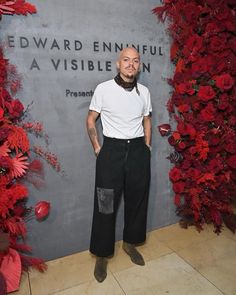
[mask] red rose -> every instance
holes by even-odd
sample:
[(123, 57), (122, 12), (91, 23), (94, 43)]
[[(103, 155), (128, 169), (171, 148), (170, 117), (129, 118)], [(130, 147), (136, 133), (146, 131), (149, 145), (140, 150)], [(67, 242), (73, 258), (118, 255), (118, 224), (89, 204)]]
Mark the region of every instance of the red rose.
[(207, 122), (215, 120), (214, 119), (216, 110), (213, 105), (214, 104), (210, 103), (202, 110), (201, 109), (200, 116), (201, 117), (203, 121), (207, 121)]
[(182, 83), (178, 85), (177, 84), (176, 90), (178, 93), (183, 94), (188, 93), (186, 94), (193, 95), (195, 92), (196, 91), (192, 88), (194, 87), (192, 87), (195, 82), (196, 81), (191, 81), (189, 82)]
[(176, 141), (181, 139), (181, 137), (179, 133), (179, 132), (174, 131), (172, 134), (172, 136)]
[(229, 12), (230, 10), (228, 6), (226, 5), (220, 5), (217, 10), (217, 13), (214, 15), (216, 19), (219, 19), (217, 20), (221, 21), (228, 18), (229, 16)]
[(224, 146), (224, 148), (227, 152), (231, 154), (235, 154), (236, 152), (236, 143), (232, 142), (228, 142), (230, 143), (226, 143)]
[(212, 22), (214, 23), (208, 23), (205, 30), (204, 36), (211, 36), (215, 35), (221, 31), (220, 27), (218, 26), (216, 22)]
[(225, 93), (224, 93), (220, 95), (219, 98), (219, 102), (217, 108), (221, 110), (225, 110), (230, 106), (229, 103), (229, 99), (227, 94)]
[(173, 136), (169, 136), (168, 139), (169, 144), (172, 146), (174, 146), (176, 143), (176, 141)]
[(181, 170), (175, 167), (174, 167), (170, 170), (169, 175), (169, 179), (170, 177), (171, 181), (175, 182), (181, 179), (182, 177)]
[(234, 32), (236, 31), (236, 27), (234, 19), (227, 19), (225, 20), (224, 20), (222, 25), (226, 28), (227, 31)]
[(24, 107), (21, 102), (17, 99), (15, 99), (10, 102), (6, 102), (5, 104), (8, 110), (10, 116), (14, 118), (19, 118), (21, 115), (24, 109)]
[(179, 122), (177, 126), (177, 129), (181, 135), (185, 136), (189, 135), (191, 139), (195, 138), (196, 134), (196, 131), (192, 125), (181, 122)]
[(180, 142), (176, 145), (175, 146), (175, 150), (179, 152), (180, 152), (186, 148), (186, 144), (184, 142)]
[(176, 181), (173, 185), (173, 189), (176, 194), (178, 194), (183, 193), (185, 186), (185, 182), (181, 181), (177, 182)]
[(200, 86), (199, 89), (198, 93), (199, 99), (200, 97), (202, 101), (208, 101), (214, 98), (216, 94), (212, 87), (210, 86)]
[(216, 173), (220, 172), (223, 168), (223, 165), (221, 160), (219, 159), (213, 159), (211, 160), (210, 161), (208, 167), (209, 167), (209, 171), (211, 171), (216, 174)]
[(209, 50), (214, 52), (223, 51), (226, 47), (227, 41), (228, 40), (224, 38), (224, 39), (217, 36), (212, 36), (214, 37), (210, 38), (209, 45)]
[(234, 156), (229, 157), (226, 161), (228, 165), (229, 166), (234, 169), (236, 169), (236, 155), (232, 155)]
[(219, 144), (220, 142), (220, 138), (219, 138), (215, 136), (211, 136), (208, 140), (209, 145), (211, 146), (215, 146)]
[(201, 52), (203, 48), (203, 38), (198, 35), (199, 34), (195, 34), (192, 36), (187, 40), (185, 48), (189, 48), (187, 49), (191, 52), (192, 51), (200, 52), (199, 51)]
[(194, 3), (191, 3), (187, 4), (183, 6), (185, 18), (186, 18), (187, 23), (191, 24), (192, 23), (198, 19), (200, 12), (201, 11), (199, 6), (192, 4)]
[(191, 161), (187, 160), (184, 160), (181, 164), (181, 168), (185, 170), (189, 168), (190, 166), (191, 168)]
[(197, 101), (192, 104), (192, 109), (195, 111), (199, 110), (201, 107), (201, 106), (200, 102)]
[(206, 73), (208, 69), (207, 62), (206, 64), (206, 60), (205, 58), (201, 58), (196, 61), (196, 62), (192, 64), (192, 69), (191, 67), (192, 74), (195, 79), (195, 77), (197, 78)]
[(229, 117), (228, 124), (231, 126), (235, 126), (236, 124), (236, 116), (233, 116), (233, 115)]
[(226, 91), (232, 88), (234, 84), (234, 81), (232, 77), (228, 74), (223, 74), (219, 76), (217, 76), (215, 77), (216, 85), (219, 89), (223, 91), (226, 90)]
[(218, 59), (220, 60), (216, 61), (215, 62), (210, 69), (210, 73), (213, 75), (220, 74), (221, 72), (226, 70), (227, 69), (226, 65), (227, 67), (227, 60), (224, 58), (220, 58)]
[(190, 178), (195, 180), (199, 178), (201, 174), (201, 173), (198, 169), (192, 168), (191, 168), (187, 170), (186, 173), (186, 178)]
[(188, 112), (190, 110), (190, 106), (187, 104), (183, 104), (178, 107), (178, 111), (181, 113)]
[(229, 41), (229, 46), (234, 53), (236, 52), (236, 36), (232, 37), (231, 37)]

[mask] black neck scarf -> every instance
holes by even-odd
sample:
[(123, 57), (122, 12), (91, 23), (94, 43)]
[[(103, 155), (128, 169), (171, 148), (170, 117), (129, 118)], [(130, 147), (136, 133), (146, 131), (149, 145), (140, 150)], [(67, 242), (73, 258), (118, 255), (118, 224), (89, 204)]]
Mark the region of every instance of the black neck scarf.
[(117, 84), (123, 88), (128, 91), (132, 91), (135, 86), (136, 90), (136, 91), (139, 96), (140, 94), (140, 93), (138, 89), (137, 82), (136, 78), (135, 77), (133, 82), (128, 82), (124, 81), (120, 75), (121, 74), (117, 74), (117, 75), (114, 79)]

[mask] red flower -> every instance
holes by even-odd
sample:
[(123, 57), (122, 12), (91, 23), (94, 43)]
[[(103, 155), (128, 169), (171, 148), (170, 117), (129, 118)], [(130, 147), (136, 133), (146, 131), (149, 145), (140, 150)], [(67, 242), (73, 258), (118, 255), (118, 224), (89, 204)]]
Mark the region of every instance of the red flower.
[(229, 157), (226, 161), (229, 167), (234, 168), (232, 169), (236, 169), (236, 155), (233, 155)]
[(229, 106), (228, 97), (229, 96), (225, 93), (223, 94), (219, 97), (219, 103), (217, 107), (218, 107), (218, 109), (222, 110), (226, 110)]
[(49, 215), (50, 207), (50, 203), (46, 201), (39, 201), (35, 206), (35, 215), (38, 221), (39, 220), (43, 220), (45, 218)]
[(208, 69), (208, 64), (207, 66), (206, 59), (204, 58), (200, 58), (196, 60), (197, 61), (193, 63), (192, 66), (191, 71), (192, 69), (192, 74), (195, 79), (195, 77), (197, 78), (206, 73)]
[(174, 146), (176, 143), (176, 141), (174, 137), (173, 136), (169, 136), (168, 139), (169, 144), (172, 146)]
[(236, 52), (236, 36), (232, 37), (231, 38), (229, 41), (229, 46), (233, 52)]
[(173, 189), (176, 194), (180, 194), (184, 192), (185, 184), (185, 182), (183, 181), (178, 181), (180, 182), (175, 182), (173, 185)]
[(207, 121), (207, 122), (215, 120), (214, 119), (216, 110), (213, 105), (214, 104), (210, 103), (202, 110), (201, 109), (200, 115), (203, 121)]
[(227, 39), (226, 38), (222, 38), (221, 36), (221, 38), (217, 36), (212, 36), (214, 37), (210, 38), (209, 43), (209, 50), (213, 52), (216, 52), (225, 50), (227, 42)]
[(223, 165), (221, 160), (219, 159), (214, 159), (210, 160), (208, 167), (209, 167), (209, 170), (214, 172), (215, 174), (220, 172), (223, 168)]
[(171, 127), (170, 124), (162, 124), (158, 126), (158, 129), (161, 135), (163, 136), (167, 136), (169, 135), (171, 131)]
[(215, 35), (221, 31), (220, 27), (218, 26), (216, 22), (210, 22), (212, 23), (208, 23), (205, 29), (204, 37), (205, 36), (211, 36)]
[(210, 136), (210, 138), (208, 140), (210, 146), (214, 146), (219, 144), (220, 142), (220, 138), (216, 136)]
[(177, 146), (176, 145), (176, 150), (179, 151), (184, 150), (186, 148), (186, 144), (183, 142), (179, 142)]
[(214, 98), (216, 94), (212, 87), (210, 86), (200, 86), (199, 89), (198, 93), (199, 99), (200, 97), (202, 101), (208, 101)]
[(185, 173), (185, 177), (188, 178), (194, 179), (195, 180), (199, 178), (201, 174), (201, 173), (198, 169), (192, 168), (190, 167)]
[(174, 167), (170, 170), (169, 175), (169, 179), (170, 177), (171, 181), (175, 182), (181, 179), (182, 177), (181, 170), (175, 167)]
[(2, 119), (4, 114), (4, 110), (0, 107), (0, 119)]
[(195, 81), (191, 81), (183, 83), (182, 83), (176, 86), (176, 91), (180, 94), (186, 94), (193, 95), (195, 92), (194, 88), (192, 86), (197, 82)]
[(214, 16), (220, 21), (221, 21), (228, 18), (230, 15), (229, 16), (229, 11), (230, 11), (227, 5), (220, 5), (217, 10), (217, 12)]
[(229, 142), (225, 143), (224, 147), (225, 151), (226, 151), (231, 154), (235, 154), (236, 152), (236, 145), (235, 141), (234, 143), (235, 139), (235, 137), (234, 137), (234, 141), (231, 142)]
[(234, 81), (232, 77), (227, 73), (225, 74), (221, 74), (223, 75), (217, 76), (215, 77), (216, 85), (219, 89), (223, 91), (226, 90), (226, 91), (231, 89), (233, 87), (234, 83)]
[(183, 104), (178, 107), (178, 111), (181, 113), (188, 112), (190, 110), (190, 106), (187, 104)]
[(191, 139), (195, 138), (196, 132), (196, 131), (193, 126), (189, 124), (185, 124), (184, 122), (179, 122), (177, 126), (177, 129), (181, 135), (185, 136), (189, 135)]
[(24, 109), (24, 107), (21, 102), (17, 99), (15, 99), (10, 102), (6, 102), (5, 104), (8, 110), (9, 114), (12, 118), (19, 118), (21, 115)]
[(177, 194), (176, 194), (174, 198), (174, 202), (176, 206), (180, 206), (181, 202), (181, 195)]
[(199, 34), (195, 34), (189, 38), (186, 43), (185, 49), (188, 49), (188, 51), (193, 52), (191, 51), (196, 52), (201, 52), (203, 48), (203, 38), (198, 35)]
[(200, 12), (201, 11), (199, 6), (198, 6), (193, 3), (189, 3), (184, 6), (184, 13), (186, 20), (187, 23), (189, 24), (194, 22), (198, 19)]

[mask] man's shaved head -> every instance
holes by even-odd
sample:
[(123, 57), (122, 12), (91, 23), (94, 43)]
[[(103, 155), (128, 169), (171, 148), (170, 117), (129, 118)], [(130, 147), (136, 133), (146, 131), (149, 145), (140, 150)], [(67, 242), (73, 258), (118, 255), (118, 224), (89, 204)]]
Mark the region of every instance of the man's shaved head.
[(132, 82), (138, 74), (138, 73), (140, 69), (140, 56), (138, 52), (135, 48), (131, 47), (127, 47), (122, 50), (119, 55), (116, 63), (118, 71), (119, 71), (120, 75), (124, 81), (128, 82)]

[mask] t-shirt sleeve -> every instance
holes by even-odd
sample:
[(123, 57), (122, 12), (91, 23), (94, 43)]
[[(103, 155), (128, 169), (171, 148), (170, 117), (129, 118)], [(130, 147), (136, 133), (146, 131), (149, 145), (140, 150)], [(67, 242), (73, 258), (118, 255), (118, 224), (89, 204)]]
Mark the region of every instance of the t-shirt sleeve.
[(146, 103), (144, 112), (144, 116), (148, 116), (152, 111), (151, 99), (149, 90), (148, 90), (146, 98)]
[(89, 110), (95, 111), (99, 113), (101, 112), (102, 108), (102, 95), (100, 91), (99, 85), (98, 85), (95, 90), (92, 98), (91, 101), (89, 108)]

